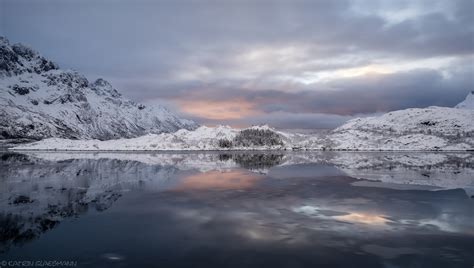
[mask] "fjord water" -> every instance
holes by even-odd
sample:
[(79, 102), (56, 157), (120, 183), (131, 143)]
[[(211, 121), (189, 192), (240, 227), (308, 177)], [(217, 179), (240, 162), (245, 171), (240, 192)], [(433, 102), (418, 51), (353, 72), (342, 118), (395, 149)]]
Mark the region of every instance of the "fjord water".
[(0, 260), (45, 260), (76, 261), (79, 267), (367, 267), (471, 267), (474, 263), (474, 175), (473, 154), (320, 152), (316, 153), (246, 152), (224, 153), (67, 153), (43, 152), (17, 153), (6, 152), (1, 155), (0, 186)]

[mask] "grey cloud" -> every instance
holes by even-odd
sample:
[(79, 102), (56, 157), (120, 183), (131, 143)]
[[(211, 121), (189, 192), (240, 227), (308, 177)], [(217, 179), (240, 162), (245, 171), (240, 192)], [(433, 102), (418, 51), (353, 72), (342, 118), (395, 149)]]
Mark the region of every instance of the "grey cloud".
[[(111, 80), (124, 94), (138, 100), (158, 99), (172, 101), (176, 99), (213, 99), (218, 100), (241, 98), (256, 104), (262, 115), (258, 118), (244, 118), (239, 123), (269, 122), (284, 127), (324, 127), (338, 124), (345, 118), (358, 114), (432, 105), (451, 106), (463, 99), (465, 94), (472, 89), (474, 42), (474, 1), (469, 0), (443, 1), (360, 1), (352, 0), (324, 1), (158, 1), (122, 1), (5, 0), (0, 2), (0, 32), (13, 41), (27, 43), (65, 68), (73, 68), (94, 77), (101, 76)], [(438, 58), (447, 56), (468, 59), (465, 63), (452, 66), (447, 70), (427, 69), (413, 70), (375, 77), (347, 78), (325, 83), (320, 82), (307, 85), (281, 80), (281, 76), (299, 76), (306, 72), (316, 72), (368, 65), (379, 60), (390, 59), (394, 62), (406, 60)], [(289, 60), (284, 57), (260, 68), (240, 64), (241, 55), (256, 48), (267, 48), (270, 52), (287, 47), (295, 47), (299, 54)], [(424, 12), (394, 23), (384, 16), (383, 11), (402, 11), (408, 8)], [(435, 3), (443, 8), (430, 10)], [(451, 73), (451, 77), (444, 77), (445, 72)]]
[(67, 66), (110, 74), (132, 75), (146, 73), (165, 76), (170, 69), (180, 67), (190, 57), (209, 50), (216, 59), (224, 59), (244, 46), (289, 44), (302, 43), (320, 47), (321, 52), (310, 56), (320, 58), (349, 53), (366, 51), (405, 56), (433, 56), (474, 53), (474, 18), (465, 13), (473, 8), (473, 1), (461, 1), (453, 7), (457, 15), (454, 19), (448, 19), (446, 14), (436, 13), (405, 21), (387, 27), (384, 18), (376, 15), (362, 15), (351, 12), (351, 1), (274, 1), (270, 3), (266, 1), (208, 1), (203, 4), (189, 1), (80, 1), (44, 1), (6, 0), (3, 5), (3, 21), (6, 35), (15, 41), (30, 43)]
[(447, 73), (449, 77), (445, 78), (440, 71), (428, 69), (421, 69), (413, 71), (388, 74), (369, 75), (360, 77), (342, 79), (326, 83), (316, 83), (286, 91), (271, 89), (241, 89), (237, 80), (233, 86), (229, 88), (218, 84), (194, 85), (189, 84), (186, 88), (190, 91), (181, 91), (173, 88), (161, 91), (159, 97), (172, 99), (177, 98), (192, 100), (207, 100), (218, 101), (241, 98), (257, 105), (258, 109), (266, 113), (278, 112), (307, 113), (323, 113), (343, 115), (384, 112), (413, 107), (425, 107), (434, 105), (451, 107), (463, 100), (474, 84), (473, 78), (474, 70), (467, 67), (458, 66)]
[[(229, 88), (219, 85), (188, 85), (189, 91), (182, 91), (172, 88), (166, 91), (161, 91), (160, 99), (168, 99), (207, 100), (216, 102), (237, 99), (243, 99), (253, 104), (258, 114), (234, 120), (214, 120), (188, 115), (200, 123), (213, 125), (220, 124), (227, 124), (238, 126), (267, 123), (278, 128), (328, 128), (337, 127), (350, 118), (412, 107), (425, 107), (433, 105), (451, 107), (463, 100), (474, 84), (473, 78), (474, 70), (461, 64), (452, 67), (445, 78), (440, 71), (424, 69), (408, 72), (371, 76), (344, 79), (329, 83), (312, 84), (302, 89), (295, 89), (286, 91), (267, 89), (242, 89), (238, 87), (238, 82)], [(179, 110), (179, 106), (171, 106), (175, 110)]]

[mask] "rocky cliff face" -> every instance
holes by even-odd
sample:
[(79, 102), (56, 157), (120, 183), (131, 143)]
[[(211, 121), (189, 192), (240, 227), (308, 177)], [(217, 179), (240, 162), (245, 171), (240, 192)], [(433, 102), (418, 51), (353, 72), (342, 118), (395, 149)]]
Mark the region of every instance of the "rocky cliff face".
[(0, 37), (0, 139), (13, 139), (22, 138), (39, 139), (51, 137), (56, 137), (78, 139), (98, 139), (105, 140), (110, 139), (135, 137), (150, 133), (174, 132), (179, 129), (195, 129), (198, 125), (193, 121), (182, 119), (161, 106), (146, 106), (130, 100), (124, 97), (109, 83), (101, 78), (91, 83), (82, 75), (74, 71), (61, 70), (57, 65), (30, 48), (20, 44), (10, 44), (6, 38)]

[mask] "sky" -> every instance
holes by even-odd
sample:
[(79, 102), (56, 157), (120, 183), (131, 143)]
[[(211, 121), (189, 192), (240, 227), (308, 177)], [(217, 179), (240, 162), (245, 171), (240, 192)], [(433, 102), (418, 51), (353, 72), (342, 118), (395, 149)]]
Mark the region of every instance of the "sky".
[(5, 36), (13, 43), (19, 42), (29, 45), (64, 68), (77, 70), (91, 80), (102, 77), (109, 81), (124, 95), (134, 100), (150, 104), (160, 104), (185, 117), (206, 125), (226, 124), (237, 127), (266, 123), (281, 129), (306, 129), (333, 128), (354, 117), (375, 115), (388, 111), (412, 107), (453, 106), (464, 99), (474, 87), (474, 0), (468, 0), (349, 0), (275, 1), (266, 0), (204, 1), (178, 0), (173, 1), (71, 0), (0, 0), (0, 35)]

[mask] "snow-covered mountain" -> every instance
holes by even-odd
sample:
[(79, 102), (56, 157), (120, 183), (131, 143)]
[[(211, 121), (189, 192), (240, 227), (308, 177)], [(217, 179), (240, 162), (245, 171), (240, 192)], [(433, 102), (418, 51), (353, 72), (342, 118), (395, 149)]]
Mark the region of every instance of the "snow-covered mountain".
[(97, 140), (76, 140), (55, 138), (47, 139), (34, 143), (17, 146), (13, 150), (53, 150), (76, 151), (155, 151), (178, 150), (322, 150), (409, 151), (417, 150), (424, 151), (457, 151), (474, 150), (474, 110), (442, 107), (430, 107), (422, 109), (409, 109), (391, 112), (380, 116), (354, 119), (327, 134), (315, 135), (282, 132), (267, 126), (256, 126), (244, 129), (237, 129), (226, 126), (210, 127), (202, 126), (195, 130), (187, 130), (183, 129), (173, 133), (151, 134), (135, 138), (103, 141)]
[(469, 109), (473, 110), (474, 108), (474, 91), (471, 91), (466, 98), (466, 99), (457, 105), (456, 104), (455, 108), (464, 109)]
[(85, 77), (74, 71), (61, 70), (57, 65), (30, 48), (21, 44), (10, 44), (6, 38), (0, 37), (0, 139), (24, 138), (39, 139), (53, 137), (80, 139), (99, 139), (103, 140), (121, 138), (130, 138), (152, 133), (174, 132), (179, 129), (197, 129), (197, 124), (192, 121), (179, 118), (162, 106), (146, 106), (130, 100), (124, 97), (106, 81), (100, 78), (91, 83)]
[(406, 109), (387, 113), (380, 116), (354, 119), (349, 121), (342, 126), (334, 130), (329, 137), (331, 142), (327, 145), (329, 149), (346, 150), (474, 150), (474, 110), (469, 108), (472, 103), (472, 91), (465, 100), (454, 108), (444, 107), (435, 107)]

